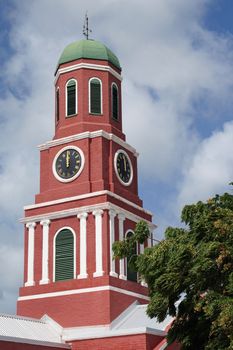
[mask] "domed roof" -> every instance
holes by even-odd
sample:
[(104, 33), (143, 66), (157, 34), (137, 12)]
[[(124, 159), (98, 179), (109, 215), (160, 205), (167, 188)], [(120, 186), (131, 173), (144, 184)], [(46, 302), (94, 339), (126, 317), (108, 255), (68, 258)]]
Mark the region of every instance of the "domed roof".
[(92, 40), (88, 39), (90, 40), (80, 40), (72, 43), (65, 47), (65, 48), (62, 53), (58, 62), (58, 66), (61, 64), (69, 62), (75, 60), (83, 58), (101, 60), (106, 60), (108, 61), (118, 68), (121, 69), (119, 61), (115, 54), (107, 47), (105, 45), (98, 41)]

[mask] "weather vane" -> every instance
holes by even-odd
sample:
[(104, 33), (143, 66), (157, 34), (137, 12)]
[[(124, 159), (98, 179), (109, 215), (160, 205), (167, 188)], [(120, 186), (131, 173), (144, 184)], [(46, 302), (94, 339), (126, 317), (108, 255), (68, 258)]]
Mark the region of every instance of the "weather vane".
[(83, 27), (83, 34), (86, 38), (87, 41), (89, 38), (89, 33), (93, 32), (91, 31), (93, 30), (89, 29), (88, 24), (88, 16), (86, 11), (85, 18), (85, 19)]

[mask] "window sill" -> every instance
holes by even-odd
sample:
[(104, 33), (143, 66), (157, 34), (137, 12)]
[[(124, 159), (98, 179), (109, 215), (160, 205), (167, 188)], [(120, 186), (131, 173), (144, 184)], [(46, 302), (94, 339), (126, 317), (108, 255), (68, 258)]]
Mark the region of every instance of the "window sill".
[(103, 114), (101, 113), (89, 113), (89, 115), (94, 116), (103, 116)]
[(77, 112), (76, 114), (68, 115), (65, 116), (65, 118), (71, 118), (79, 115), (78, 114)]

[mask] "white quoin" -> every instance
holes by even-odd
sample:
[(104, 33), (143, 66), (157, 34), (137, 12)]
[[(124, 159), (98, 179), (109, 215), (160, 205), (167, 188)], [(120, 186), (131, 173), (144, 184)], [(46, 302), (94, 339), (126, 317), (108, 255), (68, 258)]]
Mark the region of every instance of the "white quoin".
[(27, 269), (27, 280), (25, 284), (25, 286), (33, 286), (35, 285), (34, 276), (34, 240), (36, 223), (34, 222), (29, 222), (31, 223), (27, 223), (26, 226), (28, 229), (28, 250)]
[(103, 256), (102, 252), (103, 250), (102, 246), (103, 242), (102, 235), (102, 218), (103, 210), (96, 210), (92, 212), (95, 217), (95, 233), (96, 253), (96, 270), (93, 275), (95, 277), (103, 276), (104, 273), (103, 268)]
[(115, 271), (115, 260), (113, 260), (113, 253), (112, 246), (115, 240), (115, 218), (116, 214), (115, 210), (111, 209), (109, 211), (109, 223), (110, 247), (110, 275), (114, 277), (118, 277), (118, 275)]
[[(124, 225), (125, 215), (121, 213), (122, 214), (118, 214), (119, 226), (119, 240), (123, 240), (124, 236)], [(128, 279), (127, 278), (125, 274), (125, 263), (124, 259), (121, 259), (120, 261), (119, 278), (124, 280)]]
[(40, 281), (40, 284), (47, 284), (50, 282), (48, 274), (49, 254), (49, 230), (50, 220), (42, 220), (40, 223), (41, 227), (42, 225), (43, 230), (42, 235), (43, 233), (42, 244), (42, 277)]
[(76, 277), (79, 279), (83, 279), (88, 277), (87, 270), (87, 221), (88, 213), (84, 212), (77, 215), (77, 216), (80, 221), (80, 274)]

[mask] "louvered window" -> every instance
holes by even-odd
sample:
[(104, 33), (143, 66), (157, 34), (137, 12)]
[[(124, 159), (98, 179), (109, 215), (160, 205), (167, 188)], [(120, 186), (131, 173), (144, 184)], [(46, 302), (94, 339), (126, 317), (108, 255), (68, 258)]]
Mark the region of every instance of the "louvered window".
[(59, 119), (59, 89), (57, 89), (56, 92), (56, 120), (58, 123)]
[(66, 94), (67, 100), (67, 111), (66, 115), (69, 116), (76, 114), (77, 106), (76, 107), (77, 100), (77, 96), (76, 98), (77, 92), (77, 90), (76, 81), (73, 79), (69, 81), (66, 88), (67, 90)]
[(102, 113), (101, 108), (101, 81), (95, 78), (90, 81), (90, 113), (95, 114), (100, 114)]
[(66, 229), (63, 229), (63, 230), (59, 232), (56, 238), (55, 247), (55, 281), (73, 279), (74, 277), (74, 238), (73, 234), (70, 230)]
[[(137, 249), (136, 242), (134, 246), (131, 251), (130, 254), (127, 258), (127, 280), (128, 280), (132, 281), (137, 282), (137, 273), (132, 265), (133, 265), (133, 261), (134, 261), (137, 255)], [(129, 233), (128, 231), (126, 238), (129, 238), (134, 234), (131, 230)]]
[(113, 84), (112, 87), (112, 117), (116, 120), (118, 120), (118, 90), (116, 84)]

